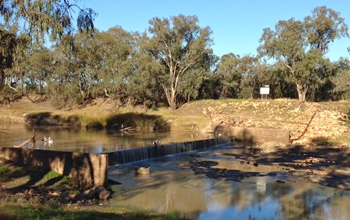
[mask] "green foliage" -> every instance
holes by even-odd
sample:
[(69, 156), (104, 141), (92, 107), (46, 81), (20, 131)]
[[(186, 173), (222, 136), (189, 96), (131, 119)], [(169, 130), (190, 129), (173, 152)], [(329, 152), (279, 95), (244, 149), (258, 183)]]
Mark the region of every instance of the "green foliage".
[(144, 46), (145, 50), (154, 57), (155, 60), (162, 66), (165, 71), (158, 77), (163, 88), (169, 105), (174, 111), (177, 107), (178, 101), (179, 85), (181, 82), (181, 78), (187, 76), (190, 68), (196, 65), (201, 65), (205, 69), (209, 69), (208, 64), (210, 65), (213, 62), (203, 62), (213, 58), (212, 54), (213, 52), (210, 46), (214, 43), (210, 36), (212, 32), (209, 27), (202, 28), (197, 24), (199, 19), (195, 16), (190, 16), (178, 15), (180, 16), (170, 18), (172, 20), (166, 19), (154, 18), (149, 22), (150, 26), (149, 30), (151, 37)]
[(50, 34), (51, 39), (55, 40), (65, 34), (71, 34), (73, 31), (72, 18), (71, 13), (78, 8), (78, 14), (77, 25), (78, 29), (90, 32), (94, 30), (93, 20), (97, 14), (91, 9), (87, 9), (81, 8), (74, 3), (72, 3), (68, 0), (26, 1), (19, 1), (5, 0), (0, 2), (0, 15), (7, 25), (8, 24), (20, 22), (24, 23), (23, 31), (27, 31), (37, 40), (42, 39), (43, 41), (45, 33)]
[[(118, 101), (118, 106), (133, 105), (143, 105), (145, 110), (167, 105), (174, 109), (187, 102), (198, 99), (239, 98), (260, 98), (259, 87), (270, 84), (270, 98), (299, 97), (300, 101), (311, 100), (335, 100), (348, 98), (350, 93), (347, 84), (349, 74), (346, 66), (340, 63), (331, 63), (325, 56), (329, 49), (329, 44), (335, 39), (348, 36), (348, 27), (338, 13), (325, 7), (316, 7), (311, 15), (299, 21), (294, 19), (277, 21), (275, 29), (264, 29), (260, 42), (259, 57), (248, 55), (241, 56), (230, 53), (219, 58), (214, 55), (211, 47), (213, 43), (210, 27), (200, 27), (198, 17), (181, 15), (162, 19), (156, 17), (150, 20), (148, 33), (130, 33), (117, 26), (113, 27), (104, 32), (94, 31), (92, 37), (93, 20), (96, 15), (91, 9), (80, 8), (75, 1), (57, 0), (26, 2), (17, 1), (12, 4), (7, 0), (0, 3), (0, 17), (4, 19), (6, 25), (0, 26), (0, 105), (5, 98), (13, 101), (24, 95), (32, 93), (49, 98), (53, 106), (60, 108), (86, 105), (96, 98), (102, 97)], [(67, 16), (74, 9), (78, 9), (77, 25), (79, 29), (89, 31), (76, 33), (73, 29), (72, 18)], [(42, 37), (49, 33), (53, 39), (60, 39), (49, 49), (43, 46)], [(19, 19), (24, 21), (24, 26), (33, 31), (30, 36), (15, 22)], [(263, 62), (265, 57), (273, 58), (278, 62), (268, 65)], [(98, 121), (90, 123), (91, 127), (99, 127), (104, 124)], [(32, 14), (38, 14), (38, 19), (33, 19)]]
[(48, 180), (52, 179), (63, 176), (54, 171), (50, 171), (42, 178), (47, 181)]
[(331, 81), (334, 85), (334, 92), (336, 96), (342, 99), (349, 99), (350, 97), (350, 83), (349, 85), (350, 79), (350, 61), (342, 58), (336, 64), (336, 66), (337, 70), (335, 75), (331, 77)]
[(318, 7), (313, 11), (313, 15), (305, 17), (304, 21), (297, 21), (292, 18), (286, 21), (282, 20), (277, 23), (275, 30), (269, 28), (265, 29), (260, 40), (261, 44), (258, 50), (261, 56), (267, 56), (275, 59), (283, 64), (288, 71), (288, 79), (296, 85), (299, 101), (305, 101), (306, 94), (311, 86), (317, 85), (318, 81), (325, 77), (327, 73), (326, 69), (329, 68), (329, 62), (324, 56), (328, 51), (328, 46), (334, 39), (342, 37), (349, 37), (347, 25), (344, 23), (344, 19), (340, 17), (338, 13), (325, 7)]
[(112, 116), (111, 117), (107, 119), (107, 123), (106, 127), (111, 130), (116, 129), (121, 129), (129, 127), (131, 127), (135, 128), (140, 131), (166, 131), (170, 129), (170, 127), (168, 123), (162, 118), (160, 117), (161, 116), (130, 113), (126, 113), (124, 114), (120, 114)]
[(18, 202), (10, 202), (6, 203), (0, 203), (0, 219), (17, 220), (63, 220), (72, 219), (76, 220), (95, 219), (114, 219), (133, 220), (137, 219), (162, 220), (171, 220), (184, 219), (177, 213), (161, 214), (145, 211), (129, 210), (121, 209), (114, 211), (107, 208), (99, 207), (97, 211), (96, 208), (87, 208), (73, 209), (63, 206), (61, 206), (56, 203), (50, 202), (46, 202), (43, 204), (38, 204), (36, 208), (29, 204), (30, 203), (21, 204)]
[(7, 166), (0, 164), (0, 175), (4, 175), (10, 172), (10, 170)]
[(252, 99), (253, 95), (253, 88), (251, 87), (244, 87), (241, 91), (238, 96), (239, 99)]
[[(220, 78), (221, 87), (221, 91), (220, 96), (223, 98), (235, 98), (242, 97), (242, 90), (247, 87), (253, 87), (258, 74), (257, 68), (259, 65), (256, 58), (248, 55), (241, 57), (238, 55), (234, 55), (233, 53), (225, 55), (221, 58), (221, 62), (217, 66), (215, 72)], [(253, 90), (251, 90), (250, 99), (253, 95)]]

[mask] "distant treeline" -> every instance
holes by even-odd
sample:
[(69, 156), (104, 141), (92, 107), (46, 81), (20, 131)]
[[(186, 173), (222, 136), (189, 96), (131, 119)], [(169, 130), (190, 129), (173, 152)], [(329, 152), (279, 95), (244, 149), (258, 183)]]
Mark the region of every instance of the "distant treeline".
[[(271, 98), (297, 98), (301, 101), (321, 101), (347, 99), (350, 94), (350, 61), (344, 58), (331, 62), (326, 56), (329, 44), (337, 38), (349, 37), (347, 25), (337, 12), (325, 7), (316, 7), (311, 16), (306, 16), (302, 22), (294, 19), (278, 21), (274, 30), (267, 28), (263, 30), (257, 56), (247, 55), (242, 56), (232, 53), (217, 58), (212, 49), (213, 41), (211, 37), (212, 32), (209, 27), (201, 28), (197, 17), (180, 15), (166, 19), (154, 18), (150, 20), (148, 32), (142, 33), (130, 33), (117, 26), (103, 32), (90, 28), (86, 31), (76, 32), (53, 32), (63, 27), (56, 27), (44, 19), (37, 32), (21, 30), (16, 22), (8, 22), (0, 27), (0, 101), (6, 103), (29, 94), (38, 94), (42, 98), (31, 101), (42, 101), (48, 98), (54, 106), (61, 107), (87, 103), (96, 98), (101, 97), (117, 100), (126, 105), (143, 105), (147, 108), (162, 106), (169, 106), (174, 109), (191, 100), (206, 99), (233, 98), (251, 99), (260, 97), (260, 88), (269, 84)], [(50, 48), (45, 47), (44, 41), (39, 36), (45, 33), (45, 26), (56, 36)], [(6, 11), (0, 7), (1, 14), (5, 19)], [(33, 24), (33, 20), (28, 20), (28, 24)]]

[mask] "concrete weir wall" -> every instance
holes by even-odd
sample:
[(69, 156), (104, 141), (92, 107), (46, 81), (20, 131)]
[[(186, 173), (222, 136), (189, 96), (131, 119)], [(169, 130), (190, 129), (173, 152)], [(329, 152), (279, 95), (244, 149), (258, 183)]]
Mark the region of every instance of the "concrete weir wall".
[(107, 182), (108, 162), (108, 156), (105, 154), (93, 154), (85, 153), (65, 152), (45, 150), (20, 148), (0, 147), (0, 156), (15, 163), (19, 164), (39, 166), (52, 170), (63, 175), (69, 176), (80, 181), (80, 183), (86, 186), (94, 186), (103, 185)]
[(108, 166), (111, 165), (120, 164), (149, 159), (169, 155), (195, 150), (203, 149), (226, 143), (230, 141), (230, 139), (208, 139), (204, 140), (189, 142), (149, 147), (143, 147), (99, 154), (66, 152), (23, 148), (0, 147), (0, 156), (15, 163), (27, 165), (36, 165), (53, 170), (60, 174), (69, 176), (79, 181), (86, 186), (92, 186), (105, 185), (108, 179)]
[(122, 150), (120, 151), (108, 152), (109, 164), (112, 165), (127, 163), (131, 162), (145, 160), (165, 156), (185, 152), (196, 150), (204, 149), (218, 145), (230, 142), (231, 138), (222, 138), (218, 139), (209, 139), (190, 142), (181, 143), (177, 143), (165, 145), (149, 147), (145, 147), (132, 149)]
[[(92, 186), (105, 185), (108, 178), (108, 166), (144, 160), (185, 152), (204, 149), (221, 144), (225, 144), (231, 142), (232, 138), (220, 138), (216, 139), (209, 139), (182, 143), (178, 143), (156, 146), (122, 150), (100, 154), (82, 153), (54, 151), (46, 150), (4, 147), (0, 147), (0, 156), (15, 163), (22, 164), (36, 165), (53, 170), (60, 174), (69, 176), (80, 181), (80, 183), (87, 186), (92, 185)], [(216, 128), (215, 132), (227, 137), (234, 136), (236, 140), (240, 141), (257, 142), (265, 143), (270, 142), (278, 144), (289, 144), (289, 131), (278, 129), (252, 128), (231, 127), (223, 126)]]
[[(123, 150), (112, 152), (108, 152), (101, 154), (67, 152), (33, 149), (4, 147), (0, 147), (0, 156), (15, 163), (41, 166), (55, 171), (60, 174), (69, 176), (80, 181), (80, 183), (87, 186), (92, 185), (92, 186), (105, 185), (108, 178), (108, 166), (150, 159), (190, 151), (204, 149), (221, 144), (225, 144), (231, 142), (232, 138), (219, 138), (217, 139), (209, 139), (189, 142), (164, 145)], [(234, 136), (236, 140), (240, 141), (257, 142), (272, 142), (278, 144), (289, 144), (289, 131), (278, 129), (252, 128), (228, 127), (216, 127), (216, 134), (220, 133), (223, 136), (230, 137)]]

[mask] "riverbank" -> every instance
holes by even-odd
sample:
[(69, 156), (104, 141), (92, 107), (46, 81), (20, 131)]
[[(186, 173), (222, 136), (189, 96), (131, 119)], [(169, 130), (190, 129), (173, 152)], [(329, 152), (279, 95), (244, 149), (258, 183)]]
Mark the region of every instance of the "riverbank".
[[(147, 182), (151, 177), (135, 177), (134, 173), (135, 167), (139, 167), (143, 164), (148, 164), (152, 169), (152, 177), (157, 179), (157, 175), (164, 175), (168, 169), (172, 172), (188, 170), (191, 174), (218, 181), (241, 182), (253, 177), (265, 177), (272, 178), (276, 184), (284, 184), (288, 186), (294, 185), (295, 179), (302, 178), (314, 183), (339, 189), (350, 190), (349, 156), (350, 152), (348, 147), (306, 146), (295, 145), (283, 146), (254, 145), (247, 143), (236, 143), (231, 146), (226, 146), (195, 153), (188, 153), (174, 157), (160, 158), (153, 160), (133, 163), (129, 165), (122, 165), (120, 169), (110, 167), (111, 177), (122, 182), (110, 187), (115, 190), (111, 200), (123, 200), (123, 189), (131, 187), (133, 192), (143, 192), (147, 186), (143, 185), (130, 186), (126, 180), (119, 177), (118, 172)], [(69, 178), (60, 176), (53, 172), (46, 173), (39, 167), (22, 167), (5, 164), (3, 160), (0, 164), (0, 218), (9, 219), (102, 219), (186, 219), (182, 214), (175, 211), (169, 214), (159, 213), (151, 209), (145, 209), (136, 204), (134, 209), (111, 205), (110, 200), (94, 200), (74, 202), (62, 199), (62, 195), (69, 194), (72, 198), (80, 191)], [(27, 181), (27, 188), (16, 187), (16, 184), (22, 184)], [(190, 177), (189, 174), (180, 178), (179, 182)], [(166, 176), (176, 180), (176, 174)], [(175, 195), (179, 195), (183, 191), (179, 190)], [(166, 198), (166, 196), (160, 196), (159, 200)], [(161, 184), (158, 180), (154, 184)], [(170, 166), (171, 162), (175, 164)], [(179, 199), (184, 197), (175, 197)], [(175, 204), (183, 204), (179, 202)]]
[(0, 122), (28, 124), (35, 126), (45, 125), (68, 126), (78, 127), (84, 129), (137, 129), (141, 131), (164, 130), (194, 130), (205, 133), (214, 131), (216, 126), (223, 125), (238, 127), (276, 128), (290, 131), (294, 144), (326, 144), (337, 145), (350, 144), (349, 131), (349, 121), (350, 103), (346, 101), (314, 103), (316, 102), (299, 103), (295, 100), (286, 99), (272, 100), (235, 100), (231, 99), (219, 100), (203, 100), (187, 103), (175, 111), (165, 107), (146, 110), (142, 107), (119, 106), (116, 102), (106, 99), (97, 99), (84, 106), (77, 106), (64, 109), (56, 109), (51, 106), (49, 101), (38, 103), (33, 103), (25, 97), (19, 101), (12, 103), (10, 107), (0, 107)]
[[(153, 119), (159, 119), (168, 129), (183, 130), (195, 129), (201, 132), (211, 132), (219, 125), (239, 127), (257, 127), (287, 129), (291, 131), (291, 139), (296, 139), (292, 144), (285, 146), (278, 146), (266, 144), (249, 144), (244, 146), (244, 153), (226, 155), (236, 160), (238, 159), (255, 167), (268, 165), (285, 167), (293, 175), (301, 176), (313, 182), (341, 189), (349, 189), (350, 174), (348, 171), (350, 164), (348, 160), (350, 143), (348, 122), (349, 102), (306, 103), (300, 104), (295, 100), (203, 100), (189, 103), (174, 111), (164, 108), (145, 110), (141, 108), (117, 107), (107, 100), (99, 100), (86, 106), (66, 109), (53, 109), (48, 102), (42, 103), (33, 103), (24, 99), (7, 107), (0, 108), (0, 122), (27, 124), (29, 116), (42, 116), (36, 119), (48, 119), (48, 123), (55, 123), (59, 126), (77, 126), (83, 129), (98, 127), (105, 129), (115, 126), (119, 130), (121, 125), (153, 129), (155, 124)], [(0, 218), (9, 219), (48, 219), (52, 216), (59, 216), (54, 219), (181, 219), (180, 215), (176, 213), (165, 215), (157, 213), (119, 208), (104, 207), (104, 202), (98, 200), (98, 204), (84, 204), (72, 203), (64, 204), (60, 201), (42, 199), (43, 195), (40, 190), (47, 191), (47, 185), (55, 187), (59, 186), (60, 181), (67, 180), (52, 173), (48, 176), (39, 169), (23, 171), (23, 167), (15, 167), (1, 164), (0, 169), (1, 178), (7, 175), (7, 179), (0, 179), (0, 189), (1, 193), (0, 206)], [(226, 168), (220, 169), (211, 161), (204, 161), (199, 163), (194, 161), (190, 164), (193, 170), (214, 178), (225, 178), (233, 173)], [(15, 183), (27, 182), (28, 188), (10, 191), (16, 187)], [(34, 180), (26, 172), (33, 172), (43, 178)], [(30, 188), (35, 188), (34, 196), (27, 196)], [(147, 124), (145, 119), (150, 119), (153, 124)], [(135, 120), (131, 121), (126, 120), (136, 115)], [(36, 120), (40, 124), (32, 123), (39, 126), (43, 121)], [(68, 191), (77, 191), (74, 187)]]
[(79, 201), (77, 197), (80, 191), (84, 191), (79, 184), (72, 179), (58, 174), (52, 171), (44, 170), (40, 167), (28, 166), (25, 167), (11, 164), (8, 161), (0, 160), (0, 219), (15, 220), (36, 220), (41, 219), (46, 220), (50, 219), (61, 220), (72, 219), (76, 220), (97, 219), (106, 220), (111, 219), (121, 219), (125, 220), (140, 219), (160, 220), (165, 219), (174, 220), (183, 218), (177, 213), (160, 214), (153, 211), (138, 210), (121, 207), (110, 207), (106, 206), (108, 200), (92, 199)]

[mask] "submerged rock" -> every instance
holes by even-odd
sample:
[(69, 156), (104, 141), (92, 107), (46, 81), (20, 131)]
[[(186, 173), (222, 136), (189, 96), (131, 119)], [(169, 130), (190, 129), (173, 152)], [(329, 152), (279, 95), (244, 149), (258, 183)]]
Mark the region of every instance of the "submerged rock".
[(135, 174), (150, 174), (151, 172), (151, 167), (140, 167), (135, 169)]

